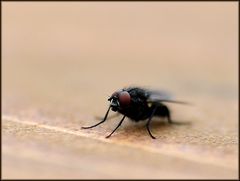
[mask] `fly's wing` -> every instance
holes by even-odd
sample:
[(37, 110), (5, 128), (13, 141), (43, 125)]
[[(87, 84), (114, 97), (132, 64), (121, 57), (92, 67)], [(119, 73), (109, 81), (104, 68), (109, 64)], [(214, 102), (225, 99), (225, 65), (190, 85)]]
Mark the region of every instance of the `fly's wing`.
[(171, 94), (165, 91), (151, 90), (145, 90), (148, 92), (149, 96), (147, 102), (152, 103), (156, 103), (167, 102), (172, 103), (185, 104), (189, 104), (186, 102), (175, 100)]

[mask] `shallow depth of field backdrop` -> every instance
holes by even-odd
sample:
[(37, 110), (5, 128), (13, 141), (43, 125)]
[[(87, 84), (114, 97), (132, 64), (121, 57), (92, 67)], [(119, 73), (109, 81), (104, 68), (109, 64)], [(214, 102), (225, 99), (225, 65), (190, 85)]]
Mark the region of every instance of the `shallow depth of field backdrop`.
[[(238, 174), (238, 39), (238, 2), (2, 2), (2, 152), (2, 178), (80, 178), (226, 178), (237, 178)], [(173, 120), (191, 122), (187, 125), (168, 125), (165, 120), (155, 119), (150, 128), (157, 139), (152, 141), (145, 128), (145, 122), (138, 124), (126, 120), (110, 139), (104, 139), (117, 125), (121, 117), (110, 120), (93, 130), (81, 130), (81, 126), (88, 126), (97, 122), (94, 116), (103, 116), (108, 106), (107, 98), (116, 90), (129, 85), (137, 85), (166, 90), (172, 93), (176, 99), (192, 102), (192, 106), (168, 104), (172, 112)]]

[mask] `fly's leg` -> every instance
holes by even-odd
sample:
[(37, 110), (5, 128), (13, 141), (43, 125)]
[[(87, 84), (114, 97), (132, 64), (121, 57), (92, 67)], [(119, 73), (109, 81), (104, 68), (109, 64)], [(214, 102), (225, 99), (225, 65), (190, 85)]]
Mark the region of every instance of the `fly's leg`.
[(148, 131), (148, 132), (152, 139), (156, 139), (157, 138), (153, 136), (150, 130), (149, 126), (153, 116), (154, 116), (155, 113), (157, 109), (157, 107), (155, 107), (152, 112), (150, 117), (149, 118), (147, 122), (146, 127)]
[[(115, 118), (120, 115), (117, 113), (116, 114), (108, 116), (108, 120), (114, 118)], [(95, 119), (99, 120), (103, 120), (104, 118), (103, 117), (95, 116)]]
[(187, 124), (185, 123), (176, 122), (171, 119), (171, 115), (169, 109), (168, 110), (167, 106), (162, 107), (164, 108), (164, 113), (165, 115), (163, 116), (166, 116), (168, 121), (168, 123), (178, 125)]
[(179, 122), (173, 121), (171, 118), (171, 114), (169, 113), (171, 113), (167, 106), (166, 106), (162, 104), (161, 105), (157, 107), (156, 115), (160, 116), (161, 117), (166, 117), (168, 121), (168, 123), (174, 125), (172, 124), (177, 125), (187, 125), (190, 123), (188, 122)]
[(124, 116), (121, 120), (117, 126), (112, 132), (112, 133), (105, 137), (108, 138), (118, 129), (118, 126), (119, 128), (125, 118), (127, 116)]
[(109, 107), (105, 115), (105, 116), (102, 121), (92, 126), (86, 127), (82, 127), (82, 129), (89, 129), (97, 126), (101, 124), (106, 121), (108, 114), (110, 110), (111, 106), (109, 106)]
[(172, 124), (173, 122), (171, 118), (170, 112), (168, 108), (166, 107), (165, 106), (166, 111), (166, 115), (168, 122), (168, 123)]

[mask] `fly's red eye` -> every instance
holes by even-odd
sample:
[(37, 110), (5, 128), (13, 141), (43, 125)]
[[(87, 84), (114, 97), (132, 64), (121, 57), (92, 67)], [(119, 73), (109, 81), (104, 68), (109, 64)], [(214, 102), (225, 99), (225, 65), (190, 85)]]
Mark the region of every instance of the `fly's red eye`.
[(123, 91), (119, 93), (119, 101), (121, 106), (126, 106), (130, 104), (131, 99), (130, 95), (127, 91)]

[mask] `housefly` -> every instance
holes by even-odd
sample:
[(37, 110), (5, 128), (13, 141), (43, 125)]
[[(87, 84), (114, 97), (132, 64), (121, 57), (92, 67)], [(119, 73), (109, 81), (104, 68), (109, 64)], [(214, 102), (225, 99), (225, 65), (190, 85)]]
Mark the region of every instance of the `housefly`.
[(161, 91), (156, 91), (144, 88), (136, 87), (129, 87), (117, 91), (112, 94), (109, 98), (110, 104), (106, 113), (102, 121), (94, 125), (87, 127), (82, 127), (83, 129), (87, 129), (95, 127), (105, 122), (107, 119), (110, 109), (115, 112), (122, 114), (123, 116), (116, 128), (105, 138), (108, 138), (119, 128), (126, 117), (130, 118), (130, 120), (137, 122), (144, 120), (147, 120), (146, 127), (149, 134), (151, 138), (155, 139), (150, 130), (150, 124), (153, 117), (155, 116), (167, 118), (168, 123), (173, 123), (169, 108), (163, 103), (166, 102), (174, 103), (187, 104), (184, 102), (172, 100), (168, 93)]

